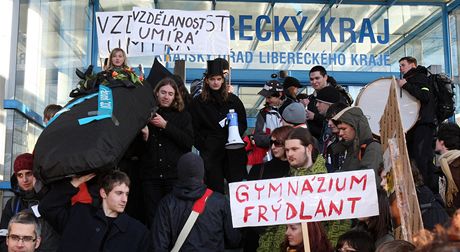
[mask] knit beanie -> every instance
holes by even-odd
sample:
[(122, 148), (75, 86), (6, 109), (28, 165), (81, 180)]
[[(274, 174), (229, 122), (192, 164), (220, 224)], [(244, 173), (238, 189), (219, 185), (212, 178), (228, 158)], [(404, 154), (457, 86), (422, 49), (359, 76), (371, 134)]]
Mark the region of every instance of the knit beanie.
[(336, 103), (340, 101), (340, 94), (335, 87), (331, 86), (326, 86), (317, 92), (317, 94), (316, 99), (324, 103), (328, 103), (331, 104)]
[(178, 161), (177, 166), (178, 177), (179, 181), (185, 181), (193, 179), (193, 180), (201, 182), (204, 180), (204, 164), (202, 158), (198, 155), (195, 154), (191, 152), (188, 152), (180, 157)]
[(305, 108), (302, 104), (297, 102), (293, 102), (286, 107), (282, 113), (282, 119), (288, 123), (296, 125), (305, 123), (306, 121), (306, 113)]
[(289, 76), (285, 78), (283, 83), (283, 87), (285, 90), (292, 86), (299, 88), (301, 87), (301, 85), (298, 79)]
[(14, 173), (16, 174), (20, 171), (24, 170), (28, 170), (32, 171), (33, 167), (33, 155), (29, 153), (24, 153), (17, 156), (14, 162)]

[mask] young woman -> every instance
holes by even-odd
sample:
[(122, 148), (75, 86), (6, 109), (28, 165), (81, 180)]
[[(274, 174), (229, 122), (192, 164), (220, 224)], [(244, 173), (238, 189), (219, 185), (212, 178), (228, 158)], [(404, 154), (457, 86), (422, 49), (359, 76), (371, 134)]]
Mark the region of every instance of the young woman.
[(224, 194), (224, 178), (229, 182), (241, 181), (247, 177), (246, 167), (247, 159), (246, 153), (244, 148), (230, 150), (225, 148), (229, 134), (229, 129), (226, 123), (226, 116), (232, 108), (237, 114), (238, 118), (238, 133), (241, 137), (247, 128), (246, 113), (244, 106), (240, 99), (235, 95), (227, 91), (222, 62), (214, 60), (208, 62), (208, 67), (202, 91), (199, 96), (195, 96), (192, 102), (190, 110), (193, 120), (193, 124), (195, 135), (195, 147), (200, 151), (200, 155), (203, 159), (206, 173), (206, 184), (210, 189)]
[(111, 52), (109, 56), (108, 63), (105, 69), (106, 71), (113, 70), (117, 68), (129, 68), (127, 64), (127, 56), (123, 49), (119, 48), (114, 48)]
[(191, 151), (193, 140), (193, 131), (191, 117), (184, 109), (183, 101), (179, 93), (176, 82), (170, 78), (166, 78), (157, 83), (154, 93), (159, 108), (156, 114), (152, 118), (149, 123), (142, 131), (146, 145), (145, 150), (141, 158), (142, 169), (141, 176), (143, 180), (143, 185), (144, 199), (146, 205), (147, 221), (148, 226), (152, 223), (156, 208), (161, 198), (171, 191), (177, 176), (176, 164), (179, 158), (184, 154)]
[(273, 158), (273, 159), (265, 163), (253, 166), (249, 174), (248, 178), (251, 180), (264, 179), (279, 178), (288, 176), (290, 167), (286, 157), (284, 146), (284, 142), (289, 134), (294, 128), (290, 126), (283, 126), (275, 129), (272, 133), (270, 139), (270, 148)]
[[(320, 222), (311, 222), (307, 224), (308, 230), (310, 247), (310, 251), (314, 251), (329, 252), (333, 251), (332, 245), (331, 245), (323, 228)], [(286, 229), (285, 236), (285, 240), (281, 246), (281, 252), (304, 252), (304, 246), (302, 232), (302, 227), (300, 223), (295, 224), (288, 224)]]

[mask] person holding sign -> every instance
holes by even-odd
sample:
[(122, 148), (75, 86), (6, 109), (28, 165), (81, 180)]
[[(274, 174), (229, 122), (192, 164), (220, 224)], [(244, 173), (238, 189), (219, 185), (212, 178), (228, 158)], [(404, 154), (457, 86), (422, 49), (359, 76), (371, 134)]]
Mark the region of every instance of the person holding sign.
[(247, 177), (246, 167), (247, 159), (246, 153), (244, 148), (230, 150), (225, 148), (229, 134), (229, 127), (227, 124), (227, 113), (232, 109), (237, 113), (238, 121), (238, 130), (241, 137), (247, 128), (246, 113), (244, 106), (240, 99), (236, 95), (227, 92), (227, 87), (224, 74), (222, 61), (212, 60), (207, 62), (207, 71), (202, 92), (193, 99), (190, 110), (192, 117), (193, 125), (195, 136), (195, 146), (200, 152), (201, 157), (203, 158), (206, 172), (206, 184), (213, 190), (224, 194), (224, 177), (229, 182), (241, 181)]
[[(310, 247), (310, 251), (333, 252), (333, 247), (328, 239), (323, 227), (320, 222), (311, 222), (307, 223), (309, 238)], [(303, 238), (302, 231), (300, 222), (295, 224), (288, 224), (286, 228), (285, 236), (285, 240), (281, 246), (281, 251), (294, 252), (303, 252), (304, 250)]]
[[(288, 136), (285, 141), (284, 146), (290, 167), (289, 176), (301, 176), (327, 173), (324, 158), (320, 155), (318, 150), (314, 146), (314, 139), (307, 128), (295, 128)], [(260, 252), (264, 251), (271, 252), (279, 249), (279, 245), (284, 239), (284, 230), (283, 226), (272, 226), (267, 228), (266, 232), (261, 237), (259, 241), (260, 246), (257, 251)], [(332, 221), (323, 223), (327, 226), (328, 237), (333, 242), (343, 233), (347, 231), (351, 227), (351, 223), (346, 220), (340, 220), (338, 221)]]

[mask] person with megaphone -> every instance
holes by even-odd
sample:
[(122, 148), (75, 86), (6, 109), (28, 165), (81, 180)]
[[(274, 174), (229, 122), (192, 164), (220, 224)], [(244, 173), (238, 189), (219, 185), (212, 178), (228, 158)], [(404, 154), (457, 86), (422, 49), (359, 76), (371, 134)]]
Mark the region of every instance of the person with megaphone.
[(223, 70), (223, 66), (222, 61), (212, 60), (207, 62), (207, 71), (205, 75), (204, 84), (201, 94), (197, 96), (193, 99), (190, 111), (192, 115), (195, 138), (194, 145), (200, 152), (200, 156), (203, 158), (206, 172), (205, 177), (206, 183), (210, 189), (219, 192), (224, 193), (224, 178), (229, 182), (241, 181), (247, 177), (246, 167), (247, 157), (243, 147), (241, 138), (247, 127), (246, 114), (244, 106), (240, 99), (235, 95), (227, 92), (227, 85), (225, 81)]

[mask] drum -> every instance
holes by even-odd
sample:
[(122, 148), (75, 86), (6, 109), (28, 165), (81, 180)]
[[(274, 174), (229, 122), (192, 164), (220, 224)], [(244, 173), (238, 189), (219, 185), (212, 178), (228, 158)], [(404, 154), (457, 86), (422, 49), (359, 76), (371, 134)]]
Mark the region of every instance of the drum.
[[(365, 116), (368, 118), (370, 127), (373, 134), (380, 136), (380, 127), (379, 123), (384, 111), (388, 99), (392, 78), (382, 78), (374, 81), (362, 88), (357, 97), (355, 105), (361, 108)], [(404, 132), (406, 132), (417, 122), (420, 106), (419, 101), (405, 90), (396, 85), (396, 89), (399, 106)]]

